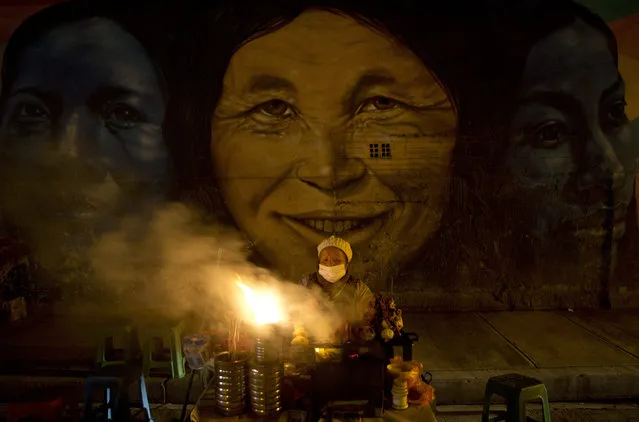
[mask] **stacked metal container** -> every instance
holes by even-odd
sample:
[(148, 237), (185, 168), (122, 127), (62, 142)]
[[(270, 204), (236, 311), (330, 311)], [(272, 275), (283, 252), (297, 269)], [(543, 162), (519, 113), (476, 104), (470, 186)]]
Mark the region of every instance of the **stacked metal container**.
[(215, 396), (216, 408), (219, 413), (225, 416), (236, 416), (245, 413), (247, 405), (248, 363), (249, 357), (248, 353), (242, 352), (233, 353), (225, 352), (216, 356), (215, 361)]
[(257, 415), (270, 417), (278, 415), (282, 411), (281, 398), (281, 389), (283, 370), (280, 358), (279, 349), (274, 342), (259, 338), (256, 340), (255, 360), (251, 362), (249, 369), (249, 391), (251, 407), (252, 412)]

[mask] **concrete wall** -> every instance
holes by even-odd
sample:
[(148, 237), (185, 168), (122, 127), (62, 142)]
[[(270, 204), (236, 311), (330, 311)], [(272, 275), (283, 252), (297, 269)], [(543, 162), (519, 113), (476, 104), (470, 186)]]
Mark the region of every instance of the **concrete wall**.
[[(167, 192), (198, 207), (216, 227), (241, 235), (252, 261), (292, 282), (317, 269), (316, 245), (326, 236), (339, 235), (350, 241), (355, 255), (350, 270), (376, 291), (393, 293), (402, 307), (426, 309), (480, 309), (622, 307), (639, 305), (638, 238), (635, 180), (639, 143), (639, 68), (637, 17), (621, 15), (635, 12), (618, 3), (601, 12), (617, 33), (620, 57), (616, 65), (603, 26), (583, 17), (577, 8), (564, 11), (567, 20), (516, 9), (489, 27), (480, 18), (463, 25), (453, 19), (426, 38), (424, 24), (410, 19), (392, 30), (415, 42), (410, 47), (332, 13), (309, 13), (239, 49), (230, 62), (214, 30), (192, 23), (209, 11), (188, 15), (179, 8), (144, 10), (96, 6), (95, 11), (64, 8), (46, 9), (39, 19), (44, 31), (13, 40), (18, 52), (5, 65), (13, 79), (4, 84), (0, 141), (5, 162), (2, 172), (2, 205), (7, 232), (29, 245), (43, 280), (71, 279), (63, 290), (98, 283), (100, 269), (112, 266), (110, 255), (101, 256), (99, 269), (87, 251), (100, 239), (121, 227), (124, 215), (149, 212)], [(10, 34), (23, 19), (46, 5), (0, 7), (0, 31)], [(479, 35), (459, 43), (459, 34), (471, 24)], [(528, 23), (534, 13), (541, 17), (536, 25)], [(618, 69), (626, 83), (619, 84)]]

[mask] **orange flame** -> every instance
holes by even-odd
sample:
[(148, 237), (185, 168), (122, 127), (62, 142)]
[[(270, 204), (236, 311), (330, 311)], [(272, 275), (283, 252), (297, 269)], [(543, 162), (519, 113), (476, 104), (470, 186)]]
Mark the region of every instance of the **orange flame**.
[(247, 307), (253, 318), (253, 323), (258, 326), (269, 324), (273, 324), (281, 322), (284, 318), (279, 299), (276, 295), (270, 292), (253, 289), (244, 284), (238, 276), (238, 280), (236, 283), (241, 289), (244, 295)]

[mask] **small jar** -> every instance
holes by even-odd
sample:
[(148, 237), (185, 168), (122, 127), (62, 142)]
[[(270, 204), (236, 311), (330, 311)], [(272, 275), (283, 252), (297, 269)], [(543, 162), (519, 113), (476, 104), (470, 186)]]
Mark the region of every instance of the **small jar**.
[(190, 368), (193, 370), (202, 370), (206, 365), (209, 359), (209, 349), (210, 337), (206, 335), (197, 334), (184, 337), (183, 340), (183, 348), (185, 356)]

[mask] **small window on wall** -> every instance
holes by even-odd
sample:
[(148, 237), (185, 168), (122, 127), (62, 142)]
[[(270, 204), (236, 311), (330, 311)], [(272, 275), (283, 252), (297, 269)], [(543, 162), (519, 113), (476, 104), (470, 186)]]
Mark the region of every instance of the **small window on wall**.
[(378, 159), (376, 158), (388, 159), (392, 158), (391, 149), (390, 144), (381, 144), (381, 155), (379, 149), (379, 144), (369, 144), (369, 157), (371, 158)]
[(379, 153), (378, 144), (369, 144), (369, 154), (370, 158), (379, 158)]
[(391, 151), (391, 145), (389, 144), (382, 144), (381, 158), (388, 159), (392, 158)]

